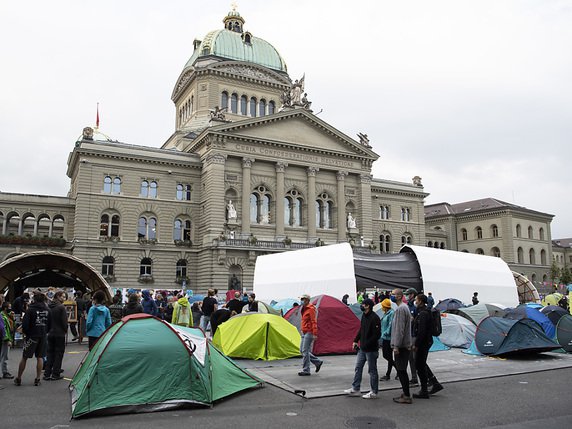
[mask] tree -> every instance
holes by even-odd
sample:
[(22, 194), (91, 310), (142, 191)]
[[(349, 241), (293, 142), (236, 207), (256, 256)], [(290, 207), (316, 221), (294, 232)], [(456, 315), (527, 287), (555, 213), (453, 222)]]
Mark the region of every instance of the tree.
[(566, 285), (572, 282), (572, 274), (569, 268), (565, 267), (565, 268), (561, 270), (560, 277), (561, 284), (562, 283)]
[(553, 260), (550, 270), (550, 278), (552, 283), (555, 283), (556, 281), (560, 276), (560, 270), (556, 264), (555, 260), (554, 262)]

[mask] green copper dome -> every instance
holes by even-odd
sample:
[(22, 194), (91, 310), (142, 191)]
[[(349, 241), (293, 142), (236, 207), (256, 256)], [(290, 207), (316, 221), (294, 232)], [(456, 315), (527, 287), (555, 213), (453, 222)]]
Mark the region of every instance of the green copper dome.
[(185, 66), (185, 69), (193, 65), (200, 57), (213, 56), (231, 60), (248, 62), (258, 64), (271, 69), (282, 72), (287, 72), (287, 67), (285, 62), (276, 49), (268, 42), (260, 38), (252, 36), (249, 32), (243, 32), (242, 24), (244, 23), (244, 19), (234, 9), (224, 18), (225, 28), (209, 32), (196, 48), (193, 54)]

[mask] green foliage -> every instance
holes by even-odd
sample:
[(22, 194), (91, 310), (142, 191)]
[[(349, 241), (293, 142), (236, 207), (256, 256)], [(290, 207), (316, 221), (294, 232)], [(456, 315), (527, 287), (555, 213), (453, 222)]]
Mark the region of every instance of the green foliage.
[(550, 270), (550, 278), (552, 283), (554, 283), (560, 276), (560, 270), (556, 264), (555, 260), (554, 262), (553, 260)]
[(560, 281), (561, 283), (566, 285), (572, 282), (572, 274), (569, 268), (567, 267), (566, 267), (560, 271)]

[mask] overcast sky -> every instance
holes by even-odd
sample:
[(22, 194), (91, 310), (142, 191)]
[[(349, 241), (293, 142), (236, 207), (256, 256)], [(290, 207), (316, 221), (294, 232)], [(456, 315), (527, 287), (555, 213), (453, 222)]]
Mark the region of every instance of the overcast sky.
[[(301, 0), (238, 0), (238, 10), (246, 20), (245, 29), (275, 45), (286, 61), (291, 79), (306, 75), (306, 90), (315, 112), (322, 110), (320, 117), (353, 138), (359, 131), (367, 134), (380, 159), (374, 165), (374, 177), (407, 182), (419, 174), (429, 195), (425, 203), (458, 202), (491, 197), (555, 215), (552, 225), (552, 238), (572, 237), (571, 161), (572, 155), (572, 0), (446, 0), (373, 0), (369, 1)], [(143, 0), (88, 0), (16, 1), (0, 0), (0, 191), (66, 196), (69, 186), (66, 170), (67, 157), (84, 126), (95, 125), (96, 102), (100, 103), (101, 130), (113, 139), (132, 144), (160, 147), (174, 130), (175, 110), (170, 98), (176, 80), (193, 50), (193, 39), (202, 39), (208, 31), (222, 27), (222, 19), (230, 9), (230, 1), (171, 0), (163, 2)]]

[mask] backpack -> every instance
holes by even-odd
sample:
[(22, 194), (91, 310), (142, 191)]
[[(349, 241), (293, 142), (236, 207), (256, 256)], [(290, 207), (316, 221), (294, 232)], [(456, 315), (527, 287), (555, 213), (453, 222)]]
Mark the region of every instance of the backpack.
[(431, 316), (431, 320), (432, 334), (433, 336), (437, 337), (442, 334), (442, 329), (441, 316), (440, 311), (434, 308), (428, 310)]

